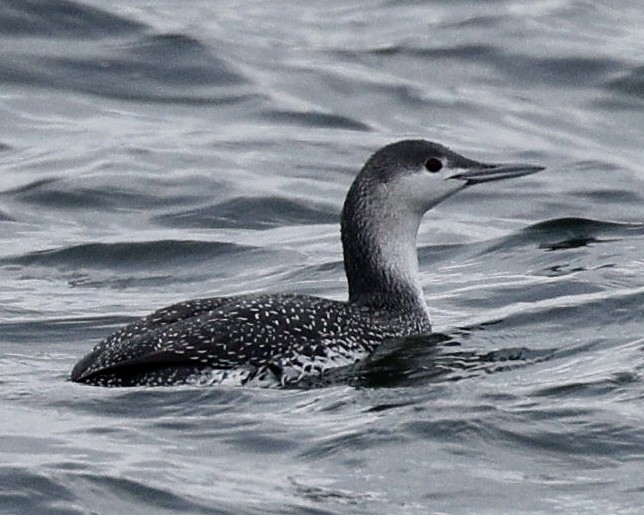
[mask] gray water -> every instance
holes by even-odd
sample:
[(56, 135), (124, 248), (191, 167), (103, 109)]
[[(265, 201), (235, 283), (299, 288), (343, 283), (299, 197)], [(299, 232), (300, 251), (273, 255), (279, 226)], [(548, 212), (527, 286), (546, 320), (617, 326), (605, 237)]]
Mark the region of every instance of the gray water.
[[(519, 513), (641, 513), (644, 497), (644, 137), (644, 10), (635, 1), (354, 1), (288, 2), (0, 0), (0, 513)], [(428, 213), (418, 237), (421, 275), (436, 334), (374, 359), (361, 374), (326, 388), (271, 390), (235, 388), (100, 389), (68, 382), (71, 366), (96, 343), (123, 324), (166, 304), (197, 297), (268, 291), (292, 291), (345, 299), (346, 289), (337, 221), (346, 189), (366, 158), (381, 145), (409, 136), (436, 140), (471, 158), (490, 161), (528, 161), (548, 168), (531, 177), (468, 189)]]

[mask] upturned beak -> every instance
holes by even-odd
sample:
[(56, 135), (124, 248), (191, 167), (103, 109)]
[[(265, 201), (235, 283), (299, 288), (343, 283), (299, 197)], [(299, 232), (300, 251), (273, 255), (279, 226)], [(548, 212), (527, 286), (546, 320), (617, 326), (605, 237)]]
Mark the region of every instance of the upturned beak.
[(479, 167), (473, 167), (470, 169), (459, 172), (449, 178), (465, 181), (467, 186), (475, 184), (500, 180), (514, 178), (535, 173), (544, 170), (546, 167), (524, 164), (502, 164), (494, 165), (481, 163)]

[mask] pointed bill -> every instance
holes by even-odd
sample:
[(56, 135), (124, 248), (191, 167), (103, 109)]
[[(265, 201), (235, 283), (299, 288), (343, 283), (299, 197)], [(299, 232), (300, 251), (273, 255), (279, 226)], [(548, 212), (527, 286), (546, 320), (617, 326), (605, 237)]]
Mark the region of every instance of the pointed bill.
[(545, 167), (526, 164), (504, 164), (492, 165), (482, 164), (481, 166), (460, 172), (450, 177), (450, 179), (456, 179), (464, 181), (469, 185), (500, 180), (513, 178), (531, 174), (544, 170)]

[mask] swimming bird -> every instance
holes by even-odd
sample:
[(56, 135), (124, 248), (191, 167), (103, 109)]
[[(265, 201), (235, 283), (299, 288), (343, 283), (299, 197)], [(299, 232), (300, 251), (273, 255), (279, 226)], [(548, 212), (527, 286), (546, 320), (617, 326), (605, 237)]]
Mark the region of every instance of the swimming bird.
[(348, 190), (341, 216), (341, 233), (345, 269), (348, 282), (348, 302), (337, 301), (314, 296), (290, 294), (256, 294), (198, 299), (171, 305), (140, 319), (109, 336), (78, 362), (71, 373), (72, 381), (101, 386), (160, 386), (187, 384), (204, 385), (223, 384), (279, 387), (296, 383), (306, 378), (322, 377), (333, 368), (351, 365), (367, 357), (385, 340), (431, 333), (430, 320), (420, 281), (416, 245), (417, 233), (424, 213), (455, 193), (476, 184), (522, 176), (540, 171), (544, 167), (521, 164), (486, 164), (463, 157), (440, 144), (423, 140), (404, 140), (382, 147), (368, 159)]

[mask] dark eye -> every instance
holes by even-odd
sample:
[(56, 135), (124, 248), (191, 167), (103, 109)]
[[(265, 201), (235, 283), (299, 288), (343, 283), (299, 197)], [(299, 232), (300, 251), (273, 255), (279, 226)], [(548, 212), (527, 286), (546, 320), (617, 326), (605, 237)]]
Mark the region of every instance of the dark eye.
[(443, 164), (439, 159), (435, 158), (431, 158), (426, 161), (425, 166), (428, 171), (432, 173), (435, 173), (441, 170), (443, 166)]

